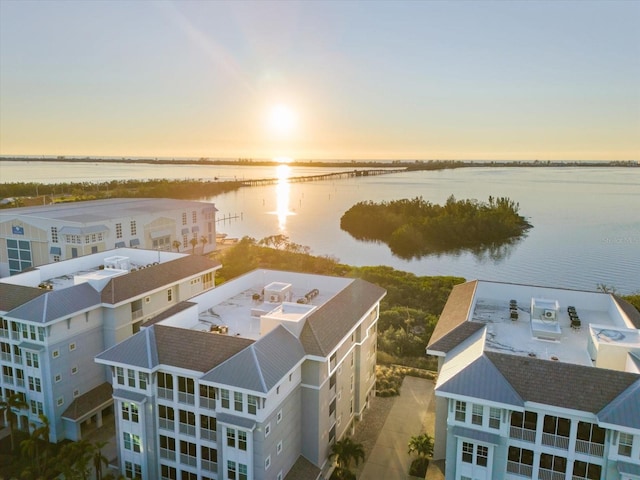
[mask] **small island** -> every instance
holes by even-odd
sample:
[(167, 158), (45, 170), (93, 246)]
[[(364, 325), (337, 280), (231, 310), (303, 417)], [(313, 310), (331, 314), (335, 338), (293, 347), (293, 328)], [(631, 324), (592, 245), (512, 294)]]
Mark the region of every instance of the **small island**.
[(519, 212), (519, 204), (506, 197), (489, 197), (488, 202), (482, 202), (475, 200), (456, 200), (452, 194), (443, 206), (428, 202), (421, 197), (377, 203), (371, 201), (359, 202), (346, 211), (341, 218), (340, 228), (360, 240), (385, 242), (394, 254), (402, 258), (415, 258), (434, 253), (441, 253), (459, 250), (474, 250), (485, 247), (494, 247), (521, 238), (531, 226)]

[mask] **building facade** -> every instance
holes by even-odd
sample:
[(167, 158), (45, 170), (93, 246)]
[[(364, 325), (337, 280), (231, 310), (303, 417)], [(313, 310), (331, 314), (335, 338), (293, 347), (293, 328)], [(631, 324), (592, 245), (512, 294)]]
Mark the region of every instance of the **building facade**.
[(353, 429), (354, 422), (362, 415), (375, 388), (376, 345), (379, 304), (385, 293), (383, 289), (362, 280), (264, 270), (257, 270), (195, 297), (147, 323), (139, 333), (98, 355), (95, 361), (109, 367), (112, 377), (121, 473), (147, 479), (250, 479), (317, 478), (331, 468), (328, 458), (332, 444)]
[(4, 399), (18, 393), (29, 407), (17, 412), (20, 429), (28, 430), (30, 423), (39, 424), (39, 414), (47, 415), (51, 425), (50, 440), (55, 443), (63, 439), (79, 440), (88, 429), (101, 425), (103, 416), (112, 412), (113, 401), (110, 380), (103, 367), (94, 363), (94, 357), (108, 347), (117, 344), (137, 332), (145, 321), (204, 291), (214, 288), (214, 274), (221, 264), (202, 256), (171, 252), (122, 248), (41, 266), (0, 280), (0, 394)]
[(473, 281), (454, 287), (427, 348), (427, 354), (439, 356), (439, 375), (436, 386), (436, 405), (435, 458), (445, 458), (446, 478), (454, 480), (523, 479), (554, 480), (640, 480), (640, 314), (627, 302), (610, 294), (478, 281)]
[(135, 248), (194, 253), (208, 253), (216, 249), (215, 207), (212, 203), (156, 198), (143, 199), (133, 198), (116, 198), (112, 199), (17, 208), (0, 210), (0, 278), (13, 275), (28, 268), (118, 248)]

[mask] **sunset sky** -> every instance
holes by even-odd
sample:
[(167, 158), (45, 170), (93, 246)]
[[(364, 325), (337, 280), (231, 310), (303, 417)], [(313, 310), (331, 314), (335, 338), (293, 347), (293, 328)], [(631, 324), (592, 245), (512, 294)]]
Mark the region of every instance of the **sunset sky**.
[(28, 1), (0, 0), (0, 155), (135, 156), (168, 157), (342, 159), (382, 159), (613, 160), (640, 159), (640, 1), (470, 1), (350, 2), (92, 1)]

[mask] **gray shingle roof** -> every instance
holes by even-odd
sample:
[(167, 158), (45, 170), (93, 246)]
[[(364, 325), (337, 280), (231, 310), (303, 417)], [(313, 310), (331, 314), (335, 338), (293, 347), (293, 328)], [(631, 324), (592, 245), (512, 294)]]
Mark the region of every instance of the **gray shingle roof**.
[(70, 406), (66, 409), (62, 415), (62, 417), (70, 420), (78, 420), (90, 413), (97, 408), (112, 401), (112, 386), (107, 382), (101, 384), (84, 394), (74, 399)]
[(301, 454), (296, 461), (285, 477), (285, 480), (319, 480), (321, 473), (321, 469), (312, 463)]
[(189, 255), (171, 261), (162, 263), (113, 278), (109, 281), (102, 291), (102, 302), (109, 304), (116, 304), (166, 285), (170, 285), (182, 279), (221, 266), (220, 262), (204, 256), (194, 255)]
[(445, 353), (470, 336), (484, 325), (474, 322), (467, 322), (469, 311), (478, 281), (473, 281), (460, 284), (454, 286), (439, 318), (438, 322), (430, 339), (427, 349), (432, 351)]
[(29, 287), (4, 283), (0, 283), (0, 312), (7, 312), (37, 297), (46, 293), (48, 291), (39, 288)]
[(199, 372), (207, 372), (255, 342), (248, 339), (162, 325), (154, 325), (141, 331), (98, 355), (95, 359), (110, 363), (120, 363), (146, 369), (151, 369), (161, 365), (173, 366)]
[(486, 355), (523, 400), (593, 413), (598, 413), (635, 382), (639, 382), (640, 378), (637, 374), (534, 358), (485, 351)]
[(327, 357), (330, 353), (372, 306), (383, 298), (386, 293), (384, 289), (361, 279), (356, 279), (318, 309), (309, 315), (300, 335), (300, 339), (307, 354)]
[(65, 289), (55, 290), (45, 290), (45, 293), (21, 305), (6, 314), (8, 316), (23, 320), (42, 323), (44, 324), (58, 319), (67, 318), (72, 315), (99, 305), (101, 302), (99, 293), (88, 283), (82, 283)]
[(203, 380), (213, 382), (264, 393), (269, 391), (297, 364), (304, 358), (305, 353), (298, 339), (283, 326), (279, 326), (248, 347), (215, 368), (204, 376)]

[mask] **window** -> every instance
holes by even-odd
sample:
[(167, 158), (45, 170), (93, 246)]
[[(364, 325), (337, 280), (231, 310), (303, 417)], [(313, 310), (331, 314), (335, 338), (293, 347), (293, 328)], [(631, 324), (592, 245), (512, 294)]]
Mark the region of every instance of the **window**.
[(41, 392), (41, 382), (40, 378), (34, 377), (29, 376), (28, 378), (29, 390), (39, 392)]
[(133, 403), (126, 402), (122, 402), (121, 409), (122, 419), (124, 420), (131, 421), (135, 423), (139, 423), (139, 413), (137, 404)]
[(43, 403), (38, 401), (31, 400), (30, 402), (31, 408), (31, 412), (35, 415), (39, 415), (44, 413), (43, 407)]
[(128, 380), (128, 386), (131, 387), (135, 388), (136, 386), (136, 377), (135, 373), (137, 373), (133, 370), (129, 369), (127, 370)]
[(141, 444), (140, 437), (136, 435), (131, 434), (127, 432), (123, 432), (124, 446), (125, 449), (134, 451), (135, 452), (141, 452)]
[(227, 461), (227, 478), (230, 480), (236, 480), (237, 478), (236, 473), (237, 475), (236, 464), (236, 463), (232, 461)]
[(278, 442), (276, 451), (278, 455), (282, 452), (283, 446), (282, 441), (281, 441), (279, 442)]
[(175, 442), (175, 438), (168, 436), (160, 435), (160, 457), (171, 460), (175, 460), (176, 455), (175, 450), (176, 449)]
[(196, 211), (192, 211), (192, 223), (197, 223), (197, 213)]
[(577, 460), (574, 461), (573, 474), (573, 480), (583, 479), (588, 480), (600, 480), (602, 472), (602, 468), (600, 465), (587, 463), (582, 461)]
[(243, 394), (240, 392), (234, 392), (234, 409), (237, 411), (242, 411), (243, 409)]
[(182, 214), (182, 225), (187, 225), (187, 214), (188, 213), (184, 212)]
[(227, 446), (234, 448), (235, 448), (236, 444), (236, 433), (235, 429), (230, 428), (226, 428), (227, 444)]
[(141, 467), (139, 464), (133, 464), (133, 463), (129, 461), (125, 461), (125, 477), (128, 479), (132, 479), (136, 478), (140, 480), (142, 472)]
[(230, 403), (229, 390), (223, 389), (221, 389), (221, 404), (222, 408), (227, 408), (228, 410)]
[(124, 369), (121, 367), (116, 367), (116, 382), (121, 385), (124, 385)]
[(238, 430), (238, 449), (246, 451), (247, 449), (247, 433), (244, 431)]
[(268, 470), (271, 464), (271, 456), (267, 456), (265, 460), (265, 470)]
[(144, 372), (139, 372), (139, 388), (143, 390), (146, 390), (148, 382), (148, 374)]
[(534, 443), (536, 441), (537, 413), (526, 411), (524, 412), (511, 412), (510, 433), (510, 437)]
[(78, 367), (76, 366), (72, 366), (71, 371), (71, 375), (74, 375), (78, 373)]
[(176, 468), (162, 464), (161, 465), (161, 480), (177, 480), (177, 477)]
[(278, 422), (279, 424), (282, 419), (283, 415), (282, 410), (279, 410), (277, 414), (276, 420), (277, 418), (277, 424)]
[(204, 446), (201, 447), (202, 468), (205, 470), (215, 472), (217, 471), (217, 451), (216, 449)]
[(39, 359), (38, 354), (29, 352), (26, 352), (25, 357), (26, 355), (26, 365), (30, 367), (37, 368), (39, 368)]
[(158, 407), (159, 423), (159, 427), (163, 429), (170, 430), (174, 431), (175, 420), (175, 416), (174, 409), (170, 407), (160, 404)]
[(473, 404), (472, 409), (472, 424), (477, 425), (482, 425), (483, 419), (483, 406), (481, 405)]
[(55, 383), (59, 383), (61, 380), (62, 379), (61, 374), (59, 374), (59, 373), (55, 375), (54, 379)]
[[(6, 239), (7, 250), (7, 254), (9, 262), (9, 276), (20, 272), (23, 270), (32, 266), (31, 246), (30, 241), (10, 239)], [(19, 228), (22, 230), (22, 227), (14, 227)]]
[(522, 476), (531, 477), (533, 468), (534, 454), (532, 450), (517, 448), (519, 447), (510, 446), (508, 452), (507, 472), (514, 473)]
[(258, 397), (252, 395), (248, 395), (248, 413), (250, 414), (254, 414), (254, 416), (257, 412), (258, 406)]
[(116, 238), (118, 239), (122, 238), (122, 225), (121, 223), (117, 223), (116, 226)]
[(562, 474), (566, 473), (566, 466), (567, 462), (566, 458), (545, 453), (541, 453), (540, 460), (540, 464), (541, 475), (544, 475), (545, 473), (556, 472)]
[(178, 401), (182, 403), (190, 404), (191, 405), (195, 404), (195, 386), (194, 379), (186, 377), (178, 376)]
[(626, 433), (620, 433), (619, 438), (618, 451), (618, 455), (629, 457), (631, 456), (632, 449), (633, 445), (633, 435)]
[(265, 426), (265, 438), (269, 436), (270, 432), (270, 423), (267, 423)]
[(543, 425), (542, 444), (567, 450), (568, 448), (570, 429), (570, 420), (561, 417), (557, 417), (549, 415), (545, 415)]
[(62, 396), (57, 399), (57, 406), (62, 406), (64, 403), (64, 396), (63, 398)]
[(489, 427), (491, 428), (498, 429), (500, 428), (501, 416), (501, 410), (497, 408), (493, 407), (490, 407), (489, 416)]
[(215, 409), (215, 400), (216, 396), (214, 387), (200, 384), (199, 388), (200, 394), (200, 407), (210, 409), (212, 410)]
[(166, 399), (173, 400), (173, 376), (170, 374), (162, 372), (157, 373), (158, 393), (158, 397)]
[(196, 436), (196, 432), (195, 423), (196, 425), (195, 417), (195, 413), (188, 411), (183, 410), (179, 410), (179, 431), (184, 434), (192, 436)]
[(477, 465), (486, 467), (487, 466), (488, 456), (488, 447), (480, 445), (478, 445), (476, 451), (476, 463)]
[(171, 288), (167, 290), (167, 301), (170, 302), (172, 301), (173, 293), (173, 288), (172, 290)]
[(238, 464), (238, 473), (239, 475), (238, 480), (246, 480), (248, 479), (247, 466), (248, 465), (242, 464)]
[(136, 222), (137, 221), (133, 220), (131, 221), (130, 222), (130, 228), (131, 236), (133, 236), (137, 235), (137, 229)]
[(200, 424), (201, 428), (200, 435), (202, 439), (213, 441), (216, 441), (217, 422), (216, 418), (204, 415), (200, 415)]
[(463, 442), (462, 451), (462, 461), (466, 463), (472, 463), (473, 461), (473, 455), (474, 445), (471, 443), (467, 442)]
[(52, 358), (54, 358), (54, 359), (58, 357), (59, 357), (59, 349), (56, 349), (52, 351)]
[(51, 239), (52, 243), (57, 243), (59, 242), (58, 235), (58, 231), (57, 227), (51, 227)]
[(458, 421), (464, 422), (466, 417), (466, 402), (460, 401), (455, 401), (455, 420)]
[(180, 440), (180, 459), (181, 463), (195, 467), (197, 466), (197, 447), (195, 443)]

